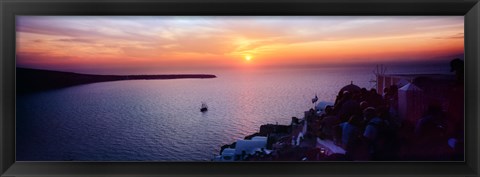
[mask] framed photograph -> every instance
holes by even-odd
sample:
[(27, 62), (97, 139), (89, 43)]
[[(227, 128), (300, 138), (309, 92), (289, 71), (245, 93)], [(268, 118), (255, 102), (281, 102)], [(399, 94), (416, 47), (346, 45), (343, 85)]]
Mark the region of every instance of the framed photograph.
[(2, 176), (50, 176), (54, 175), (109, 176), (216, 176), (308, 176), (339, 175), (478, 176), (478, 171), (478, 57), (480, 7), (477, 0), (457, 2), (452, 0), (436, 1), (279, 1), (143, 1), (20, 1), (2, 1), (1, 92), (0, 171)]

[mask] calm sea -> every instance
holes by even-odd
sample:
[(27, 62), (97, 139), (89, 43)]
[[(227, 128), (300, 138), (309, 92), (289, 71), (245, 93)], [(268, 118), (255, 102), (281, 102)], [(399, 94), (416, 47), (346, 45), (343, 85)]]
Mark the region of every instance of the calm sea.
[[(375, 84), (368, 81), (375, 79), (372, 71), (375, 67), (357, 67), (353, 68), (278, 69), (246, 70), (212, 70), (205, 73), (218, 75), (215, 79), (142, 80), (118, 81), (82, 85), (26, 95), (17, 96), (16, 127), (17, 152), (16, 156), (18, 161), (64, 161), (68, 160), (79, 161), (207, 161), (219, 152), (221, 146), (232, 142), (258, 131), (261, 124), (289, 124), (292, 116), (302, 117), (304, 112), (312, 107), (311, 99), (317, 94), (320, 101), (333, 101), (339, 89), (351, 82), (361, 87), (372, 88)], [(393, 72), (413, 73), (448, 72), (449, 67), (412, 68), (412, 67), (389, 70)], [(207, 102), (209, 111), (202, 114), (199, 110), (202, 102)]]

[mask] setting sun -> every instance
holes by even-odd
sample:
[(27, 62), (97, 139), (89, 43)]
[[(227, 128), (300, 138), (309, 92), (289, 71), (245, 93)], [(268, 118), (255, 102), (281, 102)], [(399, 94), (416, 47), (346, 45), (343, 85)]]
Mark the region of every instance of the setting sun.
[(246, 55), (245, 58), (245, 60), (250, 61), (252, 58), (252, 56), (248, 55)]

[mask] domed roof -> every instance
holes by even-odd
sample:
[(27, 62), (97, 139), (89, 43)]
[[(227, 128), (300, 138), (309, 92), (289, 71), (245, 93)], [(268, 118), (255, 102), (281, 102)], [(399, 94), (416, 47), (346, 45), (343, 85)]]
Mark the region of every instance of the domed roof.
[(350, 93), (357, 92), (358, 92), (362, 89), (358, 86), (353, 84), (353, 80), (351, 83), (351, 84), (345, 86), (341, 89), (339, 93), (343, 93), (345, 91), (349, 91)]

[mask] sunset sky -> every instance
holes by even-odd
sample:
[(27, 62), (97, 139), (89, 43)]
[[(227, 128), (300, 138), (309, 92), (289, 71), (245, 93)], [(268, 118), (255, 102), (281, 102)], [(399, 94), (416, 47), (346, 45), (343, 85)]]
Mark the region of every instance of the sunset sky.
[(17, 16), (17, 66), (22, 67), (99, 74), (125, 74), (162, 73), (170, 71), (207, 70), (214, 68), (242, 68), (266, 66), (286, 66), (290, 67), (310, 65), (330, 65), (368, 63), (383, 63), (403, 61), (430, 61), (449, 60), (454, 56), (462, 56), (464, 48), (464, 23), (463, 16), (433, 16), (429, 17), (401, 16), (397, 17), (365, 16), (340, 16), (254, 17), (176, 16), (155, 16), (151, 17), (129, 16)]

